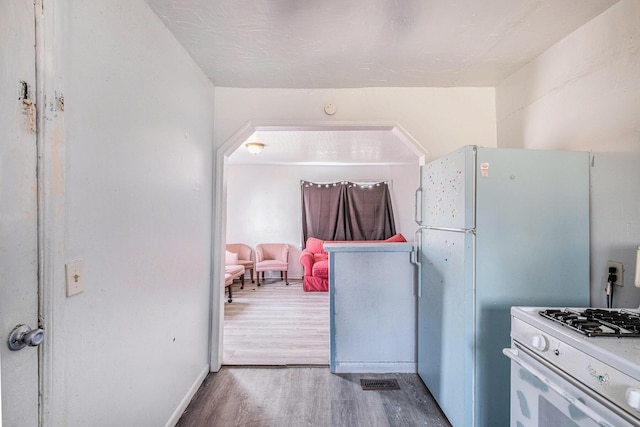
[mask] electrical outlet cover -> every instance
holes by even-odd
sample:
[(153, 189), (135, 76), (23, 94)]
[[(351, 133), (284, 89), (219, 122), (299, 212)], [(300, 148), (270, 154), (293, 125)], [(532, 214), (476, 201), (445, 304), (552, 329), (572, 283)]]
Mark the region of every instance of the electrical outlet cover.
[(617, 280), (613, 283), (614, 285), (623, 286), (623, 266), (622, 262), (608, 261), (607, 266), (607, 271), (606, 273), (608, 277), (609, 273), (609, 268), (613, 267), (617, 270), (616, 271), (615, 275), (617, 276)]

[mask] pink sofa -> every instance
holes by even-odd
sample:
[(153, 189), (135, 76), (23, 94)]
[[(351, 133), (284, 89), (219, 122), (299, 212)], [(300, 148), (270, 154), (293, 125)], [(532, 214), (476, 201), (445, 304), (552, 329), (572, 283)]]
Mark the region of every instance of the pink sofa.
[[(301, 253), (299, 260), (304, 269), (303, 288), (305, 292), (324, 292), (328, 291), (328, 254), (324, 250), (323, 246), (326, 241), (311, 237), (307, 240), (305, 248)], [(399, 233), (386, 240), (344, 242), (332, 241), (330, 243), (344, 243), (391, 242), (407, 242), (403, 235)]]

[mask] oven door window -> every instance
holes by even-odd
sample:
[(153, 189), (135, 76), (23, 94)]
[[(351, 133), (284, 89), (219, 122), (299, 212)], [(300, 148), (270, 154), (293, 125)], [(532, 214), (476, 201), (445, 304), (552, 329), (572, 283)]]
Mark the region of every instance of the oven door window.
[(538, 400), (538, 417), (540, 426), (570, 427), (580, 427), (580, 426), (559, 409), (542, 395), (539, 395)]
[[(548, 387), (534, 375), (519, 365), (512, 363), (512, 400), (511, 409), (512, 425), (521, 425), (527, 427), (551, 426), (556, 427), (598, 427), (598, 423), (594, 421), (552, 389)], [(589, 406), (593, 406), (594, 402), (587, 402), (582, 396), (578, 399)]]

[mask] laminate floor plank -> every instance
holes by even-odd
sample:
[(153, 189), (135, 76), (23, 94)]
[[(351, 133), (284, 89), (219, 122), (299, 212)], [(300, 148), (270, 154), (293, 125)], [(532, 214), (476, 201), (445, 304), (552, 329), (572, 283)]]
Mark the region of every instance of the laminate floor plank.
[[(238, 282), (233, 285), (233, 302), (224, 304), (223, 368), (220, 372), (210, 374), (197, 392), (179, 422), (178, 426), (252, 426), (261, 427), (280, 426), (383, 427), (424, 426), (445, 427), (450, 425), (418, 376), (413, 374), (331, 374), (328, 369), (329, 357), (329, 293), (304, 293), (301, 280), (290, 280), (289, 287), (279, 280), (269, 279), (259, 287), (247, 281), (242, 291)], [(360, 378), (395, 378), (401, 384), (401, 390), (387, 391), (362, 391)]]
[(301, 279), (289, 279), (289, 287), (281, 280), (269, 279), (260, 286), (247, 282), (244, 289), (240, 289), (239, 283), (233, 283), (233, 301), (224, 305), (223, 365), (247, 366), (263, 365), (267, 366), (280, 365), (328, 365), (330, 356), (329, 329), (329, 297), (327, 292), (303, 292)]
[[(224, 367), (217, 373), (212, 373), (207, 377), (178, 422), (178, 427), (243, 426), (280, 427), (284, 426), (345, 427), (409, 427), (418, 426), (451, 427), (426, 388), (415, 374), (331, 374), (327, 367)], [(359, 383), (362, 378), (372, 379), (389, 378), (397, 379), (401, 390), (375, 391), (364, 391)]]

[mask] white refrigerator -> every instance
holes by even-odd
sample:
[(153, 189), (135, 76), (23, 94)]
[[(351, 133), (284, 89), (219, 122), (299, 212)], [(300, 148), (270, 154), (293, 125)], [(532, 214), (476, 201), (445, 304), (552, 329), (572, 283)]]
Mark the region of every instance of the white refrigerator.
[(589, 306), (589, 154), (582, 152), (488, 148), (467, 146), (421, 167), (421, 186), (416, 192), (416, 221), (420, 226), (415, 235), (417, 260), (419, 264), (418, 302), (418, 373), (454, 427), (484, 427), (507, 426), (509, 422), (509, 360), (502, 356), (502, 349), (510, 346), (510, 307), (519, 305), (540, 306)]

